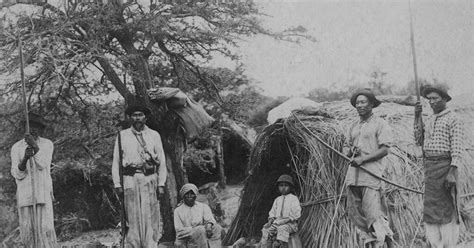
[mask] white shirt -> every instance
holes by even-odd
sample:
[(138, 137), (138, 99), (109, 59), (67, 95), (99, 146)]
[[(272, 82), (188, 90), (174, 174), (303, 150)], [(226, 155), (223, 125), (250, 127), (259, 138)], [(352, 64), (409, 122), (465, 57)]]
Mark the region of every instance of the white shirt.
[(174, 223), (176, 232), (184, 231), (186, 228), (190, 228), (209, 223), (216, 224), (216, 222), (214, 218), (211, 210), (209, 206), (205, 204), (196, 201), (192, 208), (183, 203), (177, 207), (174, 211)]
[[(23, 139), (14, 144), (11, 149), (11, 175), (15, 178), (17, 186), (17, 197), (18, 207), (33, 206), (33, 189), (37, 204), (44, 204), (46, 201), (51, 199), (53, 190), (50, 169), (54, 147), (53, 142), (48, 139), (39, 137), (36, 141), (39, 148), (39, 150), (27, 163), (26, 169), (23, 171), (19, 170), (18, 166), (24, 157), (25, 150), (28, 146), (25, 140)], [(32, 175), (34, 175), (34, 189), (32, 186)], [(30, 164), (34, 165), (33, 170), (31, 170)]]
[[(123, 156), (122, 165), (125, 167), (130, 166), (135, 167), (143, 165), (150, 156), (143, 148), (138, 141), (137, 136), (132, 132), (133, 127), (120, 131)], [(155, 180), (156, 176), (158, 181), (158, 186), (164, 186), (167, 176), (167, 170), (164, 151), (159, 133), (145, 126), (141, 132), (148, 151), (155, 160), (160, 162), (160, 165), (158, 169), (158, 175), (149, 175), (150, 180)], [(119, 151), (118, 138), (117, 136), (115, 143), (112, 167), (112, 178), (114, 183), (114, 187), (121, 187), (120, 183), (119, 166)], [(124, 188), (133, 188), (134, 180), (125, 180), (128, 177), (124, 177), (124, 184)]]
[(292, 221), (296, 221), (300, 218), (301, 214), (301, 208), (300, 203), (298, 197), (290, 193), (290, 194), (280, 196), (275, 199), (271, 209), (269, 213), (269, 218), (289, 218), (291, 222)]

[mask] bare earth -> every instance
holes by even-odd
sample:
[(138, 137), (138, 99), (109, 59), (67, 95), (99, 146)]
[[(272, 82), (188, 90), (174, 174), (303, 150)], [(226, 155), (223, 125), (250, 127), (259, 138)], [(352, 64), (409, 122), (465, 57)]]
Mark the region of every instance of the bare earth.
[[(113, 229), (94, 231), (84, 233), (80, 236), (69, 241), (61, 242), (60, 245), (61, 248), (85, 248), (108, 247), (119, 247), (120, 234), (119, 233), (119, 228)], [(242, 188), (242, 186), (227, 186), (225, 190), (219, 192), (217, 197), (221, 200), (222, 207), (225, 212), (225, 218), (223, 222), (224, 228), (228, 228), (237, 212), (239, 204), (239, 199)], [(469, 242), (460, 244), (456, 248), (470, 248), (474, 247), (474, 241)], [(173, 243), (160, 243), (159, 248), (173, 247)], [(206, 195), (199, 194), (198, 201), (207, 203)], [(412, 248), (424, 248), (427, 246), (418, 244)]]

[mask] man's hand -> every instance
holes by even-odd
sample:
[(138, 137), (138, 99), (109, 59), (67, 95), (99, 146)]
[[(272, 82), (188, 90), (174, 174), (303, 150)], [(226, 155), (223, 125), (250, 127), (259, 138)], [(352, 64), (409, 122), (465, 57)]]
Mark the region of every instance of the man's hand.
[(124, 192), (122, 187), (119, 187), (115, 188), (115, 190), (119, 197), (122, 198), (124, 196)]
[(275, 219), (276, 218), (270, 218), (266, 224), (264, 224), (264, 228), (270, 228), (270, 227), (273, 223)]
[(354, 158), (350, 161), (351, 166), (356, 167), (360, 167), (365, 161), (364, 157), (363, 156), (359, 156)]
[(157, 198), (162, 198), (160, 197), (164, 196), (165, 192), (164, 186), (158, 186), (157, 191)]
[(273, 224), (274, 224), (278, 226), (288, 223), (290, 219), (288, 218), (279, 218), (275, 220)]
[(422, 111), (422, 106), (420, 102), (417, 102), (415, 105), (415, 117), (419, 117), (421, 115)]
[(212, 230), (213, 223), (212, 225), (212, 223), (208, 223), (205, 225), (205, 229), (207, 238), (211, 238), (213, 233)]
[(27, 159), (28, 159), (35, 155), (36, 152), (35, 152), (34, 148), (30, 147), (28, 147), (25, 149), (24, 158)]
[(40, 150), (39, 149), (39, 148), (36, 142), (34, 137), (30, 134), (26, 134), (25, 137), (25, 141), (28, 145), (28, 146), (33, 148), (35, 151), (35, 153)]
[(444, 182), (444, 186), (447, 191), (450, 192), (453, 186), (456, 186), (458, 179), (458, 172), (457, 167), (453, 166), (451, 166)]

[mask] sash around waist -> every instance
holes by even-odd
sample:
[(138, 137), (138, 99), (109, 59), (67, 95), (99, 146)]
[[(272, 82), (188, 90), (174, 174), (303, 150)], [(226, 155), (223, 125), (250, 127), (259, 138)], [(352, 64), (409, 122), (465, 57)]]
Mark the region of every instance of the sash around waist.
[(443, 155), (433, 156), (425, 155), (425, 160), (432, 161), (447, 161), (452, 159), (450, 155)]
[(128, 166), (123, 168), (123, 175), (126, 176), (134, 176), (134, 174), (138, 173), (142, 173), (146, 176), (154, 174), (155, 170), (155, 168), (152, 168), (146, 169), (143, 167), (134, 167)]

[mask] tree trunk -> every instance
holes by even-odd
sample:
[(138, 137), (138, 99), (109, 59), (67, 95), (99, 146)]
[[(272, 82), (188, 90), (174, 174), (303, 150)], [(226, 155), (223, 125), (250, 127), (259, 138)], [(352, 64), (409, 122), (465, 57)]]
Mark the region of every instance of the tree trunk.
[[(188, 182), (187, 176), (183, 166), (183, 156), (186, 145), (186, 137), (178, 116), (172, 112), (168, 111), (162, 102), (155, 104), (151, 102), (146, 92), (151, 86), (151, 76), (148, 61), (134, 45), (130, 32), (123, 30), (123, 33), (117, 34), (116, 37), (128, 55), (128, 67), (132, 70), (130, 72), (134, 86), (136, 95), (134, 100), (130, 100), (125, 97), (128, 105), (131, 101), (143, 104), (150, 108), (152, 115), (148, 117), (147, 125), (160, 133), (166, 157), (166, 164), (168, 172), (165, 194), (160, 203), (160, 209), (162, 214), (163, 234), (161, 241), (173, 241), (175, 237), (175, 233), (173, 219), (173, 210), (176, 206), (179, 200), (179, 196), (178, 192), (182, 185)], [(118, 81), (118, 77), (114, 78), (113, 75), (108, 79)], [(112, 74), (104, 69), (107, 75)]]
[(162, 120), (162, 129), (161, 136), (166, 156), (168, 172), (167, 189), (167, 194), (162, 203), (163, 233), (162, 241), (173, 241), (175, 237), (173, 214), (172, 209), (174, 209), (180, 200), (179, 191), (182, 186), (186, 183), (188, 183), (188, 178), (185, 170), (183, 166), (183, 158), (186, 145), (186, 139), (184, 131), (181, 126), (179, 118), (174, 112), (168, 112)]
[(215, 140), (216, 142), (215, 146), (216, 156), (216, 164), (218, 168), (219, 174), (219, 186), (224, 189), (226, 186), (226, 180), (224, 164), (223, 151), (223, 146), (222, 135), (218, 135), (220, 136), (215, 136)]

